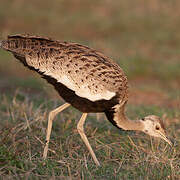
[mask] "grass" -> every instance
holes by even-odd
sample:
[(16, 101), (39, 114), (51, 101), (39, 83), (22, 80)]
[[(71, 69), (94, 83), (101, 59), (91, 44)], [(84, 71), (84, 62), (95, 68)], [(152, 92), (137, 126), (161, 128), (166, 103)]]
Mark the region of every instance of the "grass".
[(38, 34), (68, 41), (75, 41), (97, 49), (116, 60), (127, 74), (130, 86), (129, 102), (127, 106), (127, 115), (133, 119), (151, 114), (155, 114), (163, 117), (168, 133), (175, 145), (172, 149), (163, 141), (149, 137), (142, 133), (120, 131), (114, 127), (101, 115), (99, 121), (94, 114), (89, 115), (85, 127), (85, 131), (102, 167), (96, 167), (88, 151), (77, 132), (76, 127), (81, 114), (77, 110), (70, 108), (59, 114), (53, 124), (53, 129), (50, 144), (50, 149), (47, 160), (43, 161), (42, 156), (45, 140), (48, 112), (63, 103), (55, 91), (36, 75), (27, 70), (6, 52), (0, 50), (0, 179), (139, 179), (145, 180), (170, 179), (175, 180), (180, 178), (180, 107), (180, 62), (179, 19), (180, 5), (178, 0), (166, 1), (146, 1), (142, 0), (126, 1), (89, 1), (55, 0), (51, 2), (44, 0), (44, 2), (33, 0), (27, 4), (25, 1), (15, 1), (5, 0), (0, 7), (0, 38), (5, 38), (7, 34), (25, 33)]
[(142, 133), (122, 132), (113, 127), (106, 121), (102, 119), (94, 124), (95, 117), (89, 115), (85, 128), (86, 133), (102, 165), (100, 168), (96, 167), (92, 161), (91, 157), (76, 130), (76, 126), (79, 116), (77, 112), (70, 108), (59, 115), (54, 122), (50, 145), (50, 151), (48, 155), (48, 160), (42, 161), (42, 153), (44, 145), (47, 120), (47, 114), (49, 110), (54, 108), (58, 104), (51, 102), (38, 99), (34, 96), (29, 97), (25, 94), (19, 91), (13, 97), (4, 95), (0, 97), (1, 101), (0, 111), (1, 115), (1, 126), (0, 131), (1, 135), (0, 142), (0, 161), (1, 173), (4, 177), (38, 178), (49, 178), (52, 176), (58, 178), (67, 178), (104, 179), (146, 179), (148, 174), (153, 179), (177, 179), (179, 176), (179, 133), (175, 132), (179, 126), (178, 122), (171, 123), (169, 121), (179, 117), (179, 111), (175, 109), (169, 109), (152, 106), (142, 106), (128, 105), (128, 113), (131, 116), (147, 115), (147, 112), (151, 114), (156, 114), (162, 116), (165, 112), (167, 115), (165, 124), (169, 123), (168, 131), (175, 144), (174, 150), (165, 143), (161, 141), (152, 139)]

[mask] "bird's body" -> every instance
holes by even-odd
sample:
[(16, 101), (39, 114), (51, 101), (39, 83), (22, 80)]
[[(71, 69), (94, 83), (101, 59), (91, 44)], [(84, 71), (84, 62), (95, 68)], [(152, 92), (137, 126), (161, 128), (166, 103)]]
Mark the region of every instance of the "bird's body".
[(128, 86), (127, 79), (122, 70), (118, 65), (109, 58), (104, 56), (103, 54), (97, 51), (76, 43), (71, 43), (56, 41), (50, 39), (32, 36), (23, 36), (17, 35), (15, 36), (9, 36), (8, 41), (4, 42), (3, 48), (13, 53), (15, 57), (21, 61), (25, 65), (41, 74), (47, 81), (53, 85), (63, 99), (82, 112), (103, 112), (110, 109), (110, 108), (119, 103), (119, 101), (127, 101), (127, 90)]
[[(72, 105), (84, 114), (78, 124), (78, 130), (81, 136), (84, 141), (97, 165), (99, 165), (94, 153), (91, 148), (83, 130), (83, 126), (87, 113), (92, 112), (104, 112), (112, 124), (119, 128), (122, 128), (126, 130), (140, 130), (145, 132), (144, 128), (145, 126), (143, 120), (133, 121), (127, 119), (124, 112), (125, 105), (128, 99), (128, 84), (127, 79), (123, 71), (118, 64), (114, 62), (109, 58), (97, 51), (88, 47), (75, 43), (62, 42), (36, 36), (22, 35), (15, 35), (13, 36), (8, 36), (8, 40), (3, 41), (0, 43), (0, 47), (10, 52), (26, 66), (30, 69), (37, 72), (52, 85), (53, 85), (59, 94), (68, 104), (55, 110), (49, 115), (49, 119), (47, 137), (47, 145), (44, 152), (44, 157), (46, 157), (52, 124), (53, 116), (70, 105)], [(159, 118), (156, 122), (160, 122)]]

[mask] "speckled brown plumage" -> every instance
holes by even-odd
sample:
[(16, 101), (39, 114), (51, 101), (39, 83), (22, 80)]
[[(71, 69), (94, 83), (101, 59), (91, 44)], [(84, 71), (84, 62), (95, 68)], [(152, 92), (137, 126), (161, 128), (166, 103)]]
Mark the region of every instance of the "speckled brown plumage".
[(52, 127), (52, 123), (55, 116), (60, 112), (71, 105), (84, 113), (78, 122), (77, 129), (82, 139), (86, 145), (96, 165), (100, 165), (92, 148), (84, 132), (83, 126), (88, 112), (104, 112), (111, 123), (117, 127), (126, 130), (132, 130), (141, 131), (151, 136), (158, 137), (163, 139), (172, 146), (172, 144), (166, 136), (165, 130), (162, 121), (158, 116), (150, 115), (138, 120), (130, 120), (125, 114), (125, 107), (128, 97), (127, 92), (128, 86), (127, 79), (122, 70), (118, 65), (109, 58), (105, 56), (101, 53), (85, 46), (74, 43), (70, 43), (57, 41), (46, 38), (24, 35), (16, 35), (12, 36), (8, 36), (8, 39), (0, 42), (0, 47), (10, 52), (26, 66), (30, 69), (37, 72), (51, 84), (55, 87), (61, 97), (68, 102), (50, 112), (48, 118), (48, 124), (46, 138), (46, 142), (43, 154), (43, 158), (46, 160)]
[[(76, 108), (83, 112), (102, 112), (107, 110), (120, 102), (118, 101), (127, 101), (127, 90), (128, 86), (127, 79), (122, 70), (119, 66), (109, 58), (105, 56), (101, 53), (88, 47), (75, 43), (71, 43), (56, 41), (46, 38), (39, 37), (26, 35), (16, 35), (12, 36), (8, 36), (8, 40), (2, 42), (2, 47), (7, 50), (13, 53), (15, 57), (21, 61), (25, 65), (41, 74), (48, 82), (54, 85), (55, 89), (59, 92), (60, 96)], [(74, 83), (77, 87), (77, 89), (85, 84), (92, 94), (100, 93), (106, 90), (117, 93), (116, 95), (109, 100), (101, 99), (96, 101), (92, 101), (83, 97), (77, 96), (72, 89), (67, 88), (66, 86), (61, 83), (57, 81), (58, 77), (63, 75), (63, 74), (67, 75)]]

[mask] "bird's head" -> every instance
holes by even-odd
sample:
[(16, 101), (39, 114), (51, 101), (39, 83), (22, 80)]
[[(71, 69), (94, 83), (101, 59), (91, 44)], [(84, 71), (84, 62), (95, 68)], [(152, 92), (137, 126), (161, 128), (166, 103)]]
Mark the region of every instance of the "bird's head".
[(143, 132), (151, 136), (162, 138), (164, 140), (171, 146), (172, 146), (172, 145), (171, 141), (167, 138), (165, 131), (164, 125), (163, 122), (160, 117), (153, 115), (148, 115), (150, 116), (146, 116), (146, 117), (141, 119), (144, 125), (144, 127)]

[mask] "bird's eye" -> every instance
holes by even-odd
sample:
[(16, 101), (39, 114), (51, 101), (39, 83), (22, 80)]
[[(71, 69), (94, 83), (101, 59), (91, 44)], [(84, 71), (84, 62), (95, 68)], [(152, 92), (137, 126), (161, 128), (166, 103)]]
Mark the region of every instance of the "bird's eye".
[(142, 118), (143, 122), (145, 119), (146, 118)]
[(158, 126), (156, 126), (155, 129), (158, 130), (161, 128)]

